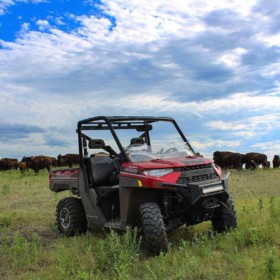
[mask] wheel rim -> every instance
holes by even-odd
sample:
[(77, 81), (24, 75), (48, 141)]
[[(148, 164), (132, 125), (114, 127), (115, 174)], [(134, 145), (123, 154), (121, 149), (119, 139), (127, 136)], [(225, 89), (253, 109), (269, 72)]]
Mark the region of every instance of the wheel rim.
[(69, 227), (70, 223), (70, 214), (68, 209), (67, 208), (63, 208), (60, 212), (60, 222), (63, 228), (65, 229)]

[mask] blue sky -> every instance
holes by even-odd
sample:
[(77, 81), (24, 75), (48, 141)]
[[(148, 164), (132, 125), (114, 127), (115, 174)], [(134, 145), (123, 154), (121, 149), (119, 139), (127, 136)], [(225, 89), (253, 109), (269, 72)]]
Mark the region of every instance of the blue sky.
[(153, 115), (174, 117), (182, 128), (195, 150), (206, 156), (211, 156), (217, 149), (244, 153), (253, 151), (266, 153), (271, 161), (274, 154), (280, 154), (280, 111), (280, 2), (275, 0), (254, 0), (208, 1), (204, 0), (174, 1), (123, 0), (93, 1), (1, 0), (0, 7), (0, 157), (16, 157), (20, 159), (24, 156), (43, 154), (55, 156), (61, 153), (77, 152), (77, 138), (75, 130), (78, 120), (97, 115)]

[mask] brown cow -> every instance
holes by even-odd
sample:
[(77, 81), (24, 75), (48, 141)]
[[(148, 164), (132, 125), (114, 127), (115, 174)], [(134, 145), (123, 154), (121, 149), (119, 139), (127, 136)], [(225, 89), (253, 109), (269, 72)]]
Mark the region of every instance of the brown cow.
[(40, 157), (49, 158), (51, 160), (52, 164), (52, 166), (57, 166), (57, 159), (54, 157), (53, 157), (42, 155), (37, 156)]
[(264, 154), (252, 152), (250, 153), (245, 154), (243, 159), (243, 163), (245, 163), (245, 166), (251, 166), (252, 162), (254, 162), (258, 167), (261, 163), (263, 168), (263, 169), (267, 169), (268, 165), (267, 160), (267, 156)]
[(18, 167), (20, 171), (22, 174), (26, 173), (28, 169), (27, 170), (27, 166), (26, 162), (24, 162), (20, 161), (18, 165)]
[(24, 157), (22, 160), (22, 162), (26, 162), (26, 166), (31, 169), (34, 170), (36, 176), (37, 175), (38, 175), (40, 169), (48, 168), (47, 169), (49, 172), (52, 165), (52, 162), (50, 158), (45, 156), (33, 156), (31, 157)]
[(273, 168), (279, 168), (280, 164), (280, 162), (279, 155), (274, 155), (273, 162), (272, 160), (273, 166)]
[(213, 154), (213, 159), (215, 163), (216, 164), (220, 166), (223, 169), (233, 168), (239, 170), (242, 168), (242, 163), (244, 155), (243, 154), (225, 151), (215, 151)]

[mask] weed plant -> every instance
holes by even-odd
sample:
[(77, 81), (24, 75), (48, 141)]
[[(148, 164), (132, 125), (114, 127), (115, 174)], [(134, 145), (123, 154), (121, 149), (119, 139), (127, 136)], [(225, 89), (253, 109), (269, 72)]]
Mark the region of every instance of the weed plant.
[(207, 222), (191, 227), (183, 227), (168, 234), (170, 251), (166, 254), (162, 254), (156, 257), (149, 257), (141, 245), (141, 241), (134, 230), (128, 229), (125, 233), (121, 234), (114, 231), (104, 232), (94, 232), (90, 231), (83, 235), (71, 238), (67, 238), (58, 233), (55, 223), (55, 206), (62, 197), (71, 196), (68, 192), (54, 194), (49, 190), (47, 171), (41, 171), (37, 177), (31, 171), (23, 176), (17, 171), (0, 171), (0, 279), (11, 280), (24, 279), (28, 280), (49, 279), (74, 279), (87, 280), (98, 279), (202, 279), (225, 279), (280, 280), (280, 169), (271, 169), (266, 171), (262, 170), (250, 171), (232, 171), (229, 180), (230, 193), (233, 198), (237, 212), (238, 222), (238, 228), (226, 234), (218, 234), (212, 231), (211, 223)]

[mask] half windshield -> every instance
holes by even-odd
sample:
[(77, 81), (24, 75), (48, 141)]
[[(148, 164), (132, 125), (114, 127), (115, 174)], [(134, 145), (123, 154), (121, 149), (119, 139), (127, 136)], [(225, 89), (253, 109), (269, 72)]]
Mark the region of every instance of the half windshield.
[(138, 145), (132, 145), (127, 147), (126, 151), (128, 154), (132, 162), (148, 161), (158, 159), (176, 158), (183, 157), (194, 156), (193, 152), (191, 151), (185, 143), (178, 143), (172, 142), (174, 143), (159, 144), (151, 146), (146, 145), (148, 144)]
[(93, 156), (97, 154), (104, 154), (118, 156), (123, 160), (135, 162), (152, 160), (195, 156), (192, 148), (183, 134), (173, 121), (167, 120), (159, 120), (156, 118), (148, 118), (141, 119), (141, 117), (133, 119), (118, 119), (116, 116), (116, 120), (112, 120), (112, 129), (102, 120), (87, 124), (82, 129), (86, 135), (85, 140), (93, 139), (100, 140), (99, 142), (104, 143), (104, 147), (101, 145), (91, 148), (85, 143), (81, 152), (87, 151), (86, 155)]

